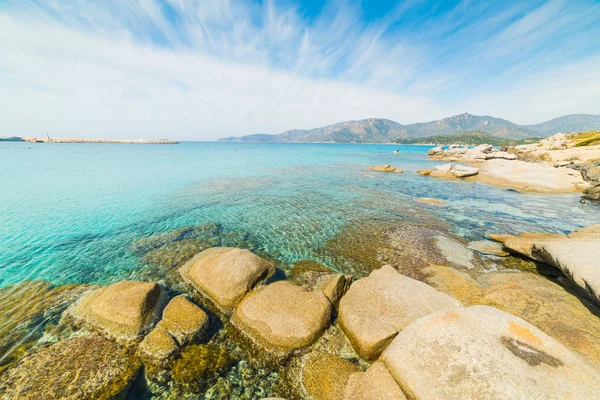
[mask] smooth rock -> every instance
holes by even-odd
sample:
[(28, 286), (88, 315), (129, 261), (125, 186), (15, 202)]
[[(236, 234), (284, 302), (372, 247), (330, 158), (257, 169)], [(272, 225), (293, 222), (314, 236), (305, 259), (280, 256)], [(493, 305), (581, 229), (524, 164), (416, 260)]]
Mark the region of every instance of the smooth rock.
[(385, 366), (383, 362), (376, 362), (364, 372), (355, 373), (350, 376), (346, 388), (344, 396), (344, 400), (406, 400), (406, 397), (394, 379)]
[(582, 198), (587, 200), (596, 201), (600, 201), (600, 183), (593, 185), (586, 189), (583, 193), (583, 194)]
[(163, 318), (159, 323), (173, 338), (180, 346), (187, 344), (191, 342), (205, 331), (208, 324), (208, 316), (202, 309), (187, 299), (186, 295), (180, 295), (175, 297), (168, 303), (163, 312)]
[(158, 320), (165, 301), (165, 295), (158, 284), (150, 282), (126, 281), (122, 281), (97, 289), (83, 296), (66, 310), (66, 315), (74, 320), (76, 324), (83, 323), (91, 326), (107, 336), (120, 342), (125, 342), (138, 339), (151, 329)]
[(511, 253), (527, 257), (536, 261), (543, 261), (542, 258), (533, 253), (533, 248), (534, 244), (550, 241), (561, 240), (566, 239), (566, 236), (561, 234), (543, 233), (528, 232), (517, 236), (506, 238), (503, 243), (504, 248)]
[(343, 398), (347, 383), (352, 374), (361, 371), (358, 367), (350, 362), (334, 355), (318, 352), (313, 352), (304, 357), (301, 372), (301, 379), (303, 387), (309, 396), (314, 400), (339, 400)]
[(374, 271), (367, 277), (354, 282), (346, 294), (340, 301), (339, 308), (338, 322), (358, 353), (366, 359), (373, 359), (377, 357), (398, 333), (414, 320), (432, 312), (461, 306), (460, 302), (422, 282), (403, 276), (387, 264), (380, 269)]
[(479, 173), (479, 169), (474, 167), (469, 167), (465, 166), (457, 165), (452, 172), (455, 176), (460, 178), (465, 177), (473, 176), (478, 174)]
[(503, 250), (501, 245), (495, 242), (490, 241), (486, 240), (476, 241), (470, 243), (468, 247), (469, 248), (482, 254), (495, 256), (504, 257), (509, 255), (509, 253)]
[(428, 151), (428, 155), (434, 155), (440, 153), (442, 153), (444, 151), (444, 147), (442, 146), (439, 146), (432, 148)]
[(450, 173), (453, 168), (453, 165), (449, 163), (448, 164), (444, 164), (436, 166), (432, 169), (435, 171), (438, 171), (446, 173)]
[(574, 231), (567, 235), (570, 238), (600, 238), (600, 224), (596, 225), (593, 225), (582, 228)]
[(293, 284), (287, 281), (277, 281), (250, 294), (243, 299), (233, 313), (232, 321), (236, 327), (267, 349), (282, 352), (287, 352), (304, 347), (312, 343), (328, 325), (332, 309), (331, 303), (322, 291), (308, 291), (304, 288)]
[(218, 309), (226, 314), (230, 313), (237, 303), (253, 288), (259, 283), (274, 273), (274, 267), (267, 261), (247, 250), (223, 247), (207, 249), (196, 256), (182, 267), (179, 271), (184, 280), (190, 284), (204, 296), (211, 300)]
[(139, 345), (138, 349), (144, 357), (146, 357), (157, 362), (161, 362), (167, 359), (177, 352), (179, 347), (177, 343), (170, 334), (163, 326), (159, 324), (147, 335)]
[(400, 173), (404, 172), (402, 170), (392, 166), (388, 164), (381, 166), (371, 166), (367, 168), (371, 170), (373, 171), (384, 172), (395, 172)]
[(533, 253), (549, 264), (558, 267), (570, 280), (583, 289), (596, 304), (600, 305), (600, 239), (575, 239), (535, 243)]
[(597, 366), (572, 352), (557, 341), (524, 320), (491, 307), (475, 306), (470, 308), (449, 310), (434, 313), (419, 319), (403, 330), (381, 356), (384, 363), (409, 398), (428, 399), (464, 399), (469, 398), (492, 399), (595, 399), (600, 391), (600, 371)]
[(121, 346), (98, 335), (92, 335), (63, 340), (44, 348), (20, 361), (13, 367), (0, 376), (0, 397), (4, 399), (66, 399), (70, 400), (91, 399), (107, 399), (118, 398), (127, 388), (139, 368), (139, 363), (135, 357), (125, 351)]

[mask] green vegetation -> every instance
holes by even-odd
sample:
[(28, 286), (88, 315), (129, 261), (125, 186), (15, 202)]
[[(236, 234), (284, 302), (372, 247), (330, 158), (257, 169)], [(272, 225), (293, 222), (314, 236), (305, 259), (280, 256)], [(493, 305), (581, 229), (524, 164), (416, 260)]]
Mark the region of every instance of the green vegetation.
[(505, 138), (495, 136), (483, 131), (477, 130), (455, 134), (457, 135), (440, 135), (421, 138), (409, 139), (397, 139), (395, 143), (404, 144), (431, 144), (448, 145), (452, 144), (473, 145), (487, 144), (497, 146), (515, 146), (517, 145), (533, 143), (539, 140), (539, 138), (522, 139), (518, 140)]
[(593, 145), (600, 145), (600, 131), (593, 130), (591, 131), (580, 133), (573, 137), (572, 139), (576, 147), (579, 147)]

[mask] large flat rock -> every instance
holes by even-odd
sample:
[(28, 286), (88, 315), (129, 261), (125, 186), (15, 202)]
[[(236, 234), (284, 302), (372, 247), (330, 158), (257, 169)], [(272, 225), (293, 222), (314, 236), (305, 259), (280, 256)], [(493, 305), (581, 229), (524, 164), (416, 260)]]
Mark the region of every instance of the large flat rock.
[(376, 358), (398, 333), (413, 321), (432, 312), (453, 308), (462, 307), (460, 302), (422, 282), (412, 279), (400, 274), (392, 267), (388, 265), (374, 271), (369, 276), (354, 282), (339, 304), (338, 322), (350, 340), (356, 351), (363, 357), (367, 359)]
[(428, 399), (465, 399), (469, 398), (486, 399), (596, 399), (600, 390), (600, 371), (597, 366), (572, 352), (557, 341), (524, 320), (491, 307), (475, 306), (467, 308), (447, 310), (431, 314), (415, 321), (401, 332), (383, 354), (382, 358), (387, 368), (409, 398)]
[(278, 281), (260, 289), (246, 296), (239, 304), (232, 315), (232, 322), (241, 330), (265, 348), (281, 352), (287, 352), (304, 347), (310, 344), (319, 336), (329, 323), (332, 306), (328, 299), (322, 291), (308, 291), (304, 288), (287, 281)]
[(222, 247), (208, 249), (200, 253), (182, 267), (179, 271), (184, 280), (190, 284), (203, 295), (211, 300), (220, 311), (229, 314), (240, 300), (254, 287), (274, 272), (273, 266), (267, 261), (247, 250), (232, 248)]
[(95, 290), (85, 295), (67, 309), (66, 314), (78, 323), (86, 323), (112, 339), (122, 342), (138, 339), (153, 327), (160, 317), (160, 313), (164, 305), (164, 294), (158, 284), (150, 282), (122, 281)]
[(480, 168), (480, 173), (472, 179), (491, 185), (509, 188), (524, 192), (553, 193), (560, 193), (581, 192), (589, 185), (583, 179), (580, 172), (566, 168), (555, 168), (547, 165), (514, 160), (495, 159), (475, 164)]
[(107, 399), (118, 398), (127, 388), (139, 368), (139, 362), (119, 345), (96, 335), (63, 340), (44, 348), (22, 360), (0, 376), (0, 399), (66, 399), (70, 400), (91, 399)]
[(600, 239), (573, 238), (559, 241), (550, 241), (535, 244), (533, 251), (546, 262), (559, 268), (572, 281), (584, 290), (589, 296), (591, 300), (600, 306)]

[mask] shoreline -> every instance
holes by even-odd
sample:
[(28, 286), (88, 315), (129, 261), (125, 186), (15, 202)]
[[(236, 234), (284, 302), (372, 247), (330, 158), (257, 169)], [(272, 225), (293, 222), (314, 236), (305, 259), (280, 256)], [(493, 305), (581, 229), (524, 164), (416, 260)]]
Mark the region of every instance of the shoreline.
[(67, 143), (90, 144), (103, 144), (107, 143), (112, 144), (180, 144), (176, 141), (167, 139), (104, 139), (82, 138), (54, 138), (50, 139), (46, 138), (23, 138), (23, 142), (36, 143)]

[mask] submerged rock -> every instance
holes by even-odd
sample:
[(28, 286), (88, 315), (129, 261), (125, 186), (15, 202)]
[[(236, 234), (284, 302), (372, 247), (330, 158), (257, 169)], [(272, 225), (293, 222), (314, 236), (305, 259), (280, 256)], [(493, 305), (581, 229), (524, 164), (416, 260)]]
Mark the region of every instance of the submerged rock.
[(8, 399), (70, 399), (74, 400), (85, 399), (109, 399), (117, 397), (125, 391), (139, 368), (139, 361), (119, 345), (96, 335), (91, 335), (62, 340), (31, 355), (22, 360), (0, 377), (0, 397)]
[(347, 335), (357, 352), (366, 359), (375, 359), (401, 330), (416, 319), (435, 311), (463, 306), (458, 301), (422, 282), (417, 281), (402, 275), (388, 265), (353, 283), (349, 290), (340, 302), (338, 320), (341, 327)]
[(339, 274), (327, 267), (313, 261), (303, 260), (294, 264), (290, 270), (288, 276), (290, 280), (299, 285), (304, 287), (309, 290), (321, 290), (336, 308), (339, 300), (348, 289), (354, 278), (350, 275), (345, 275)]
[(37, 340), (42, 336), (46, 327), (51, 324), (57, 323), (62, 312), (81, 295), (90, 289), (90, 285), (81, 285), (73, 284), (58, 286), (54, 286), (44, 281), (25, 281), (17, 284), (7, 286), (0, 289), (0, 373), (5, 366), (15, 362), (26, 355), (27, 351), (36, 344)]
[(479, 241), (471, 242), (468, 247), (473, 250), (485, 255), (491, 255), (501, 257), (505, 257), (509, 255), (509, 253), (503, 250), (501, 245), (497, 243), (491, 241), (485, 240)]
[(87, 324), (111, 338), (121, 342), (125, 342), (138, 339), (151, 329), (158, 320), (165, 302), (165, 295), (159, 285), (151, 282), (121, 281), (105, 287), (97, 289), (85, 295), (67, 309), (65, 317), (74, 321), (76, 325), (81, 324)]
[(207, 223), (200, 225), (183, 227), (166, 232), (160, 232), (138, 240), (134, 242), (130, 245), (132, 251), (138, 254), (145, 254), (152, 250), (165, 246), (176, 241), (195, 240), (212, 241), (214, 246), (218, 244), (218, 235), (221, 230), (220, 226), (214, 223)]
[(595, 365), (575, 354), (552, 338), (524, 320), (488, 306), (476, 306), (468, 308), (448, 310), (431, 314), (415, 321), (401, 332), (383, 354), (381, 359), (409, 398), (430, 399), (454, 399), (477, 398), (504, 399), (536, 399), (559, 398), (593, 399), (600, 390), (600, 371)]
[(321, 334), (328, 324), (332, 308), (331, 304), (322, 291), (310, 291), (286, 281), (277, 281), (248, 295), (240, 302), (233, 315), (232, 322), (235, 326), (265, 348), (279, 352), (287, 352), (304, 347), (310, 344)]
[(382, 362), (375, 362), (366, 372), (359, 372), (351, 375), (348, 381), (343, 399), (346, 400), (406, 400), (406, 397), (390, 373)]
[(267, 261), (247, 250), (232, 248), (211, 248), (199, 254), (183, 266), (179, 271), (184, 280), (191, 285), (205, 297), (211, 300), (218, 309), (226, 314), (230, 313), (238, 302), (256, 285), (270, 276), (274, 271), (273, 266)]
[(302, 361), (301, 376), (302, 386), (309, 396), (314, 400), (339, 400), (343, 398), (348, 380), (355, 373), (361, 371), (358, 367), (352, 363), (339, 357), (326, 353), (314, 352), (305, 356)]
[(367, 168), (370, 170), (381, 172), (393, 172), (400, 173), (404, 172), (402, 170), (392, 166), (388, 164), (381, 166), (371, 166)]
[(178, 344), (167, 330), (161, 325), (157, 325), (143, 340), (140, 344), (138, 349), (145, 359), (149, 359), (156, 363), (160, 363), (175, 354), (179, 348)]
[(422, 203), (434, 205), (444, 205), (446, 202), (440, 199), (434, 198), (417, 198), (416, 200)]

